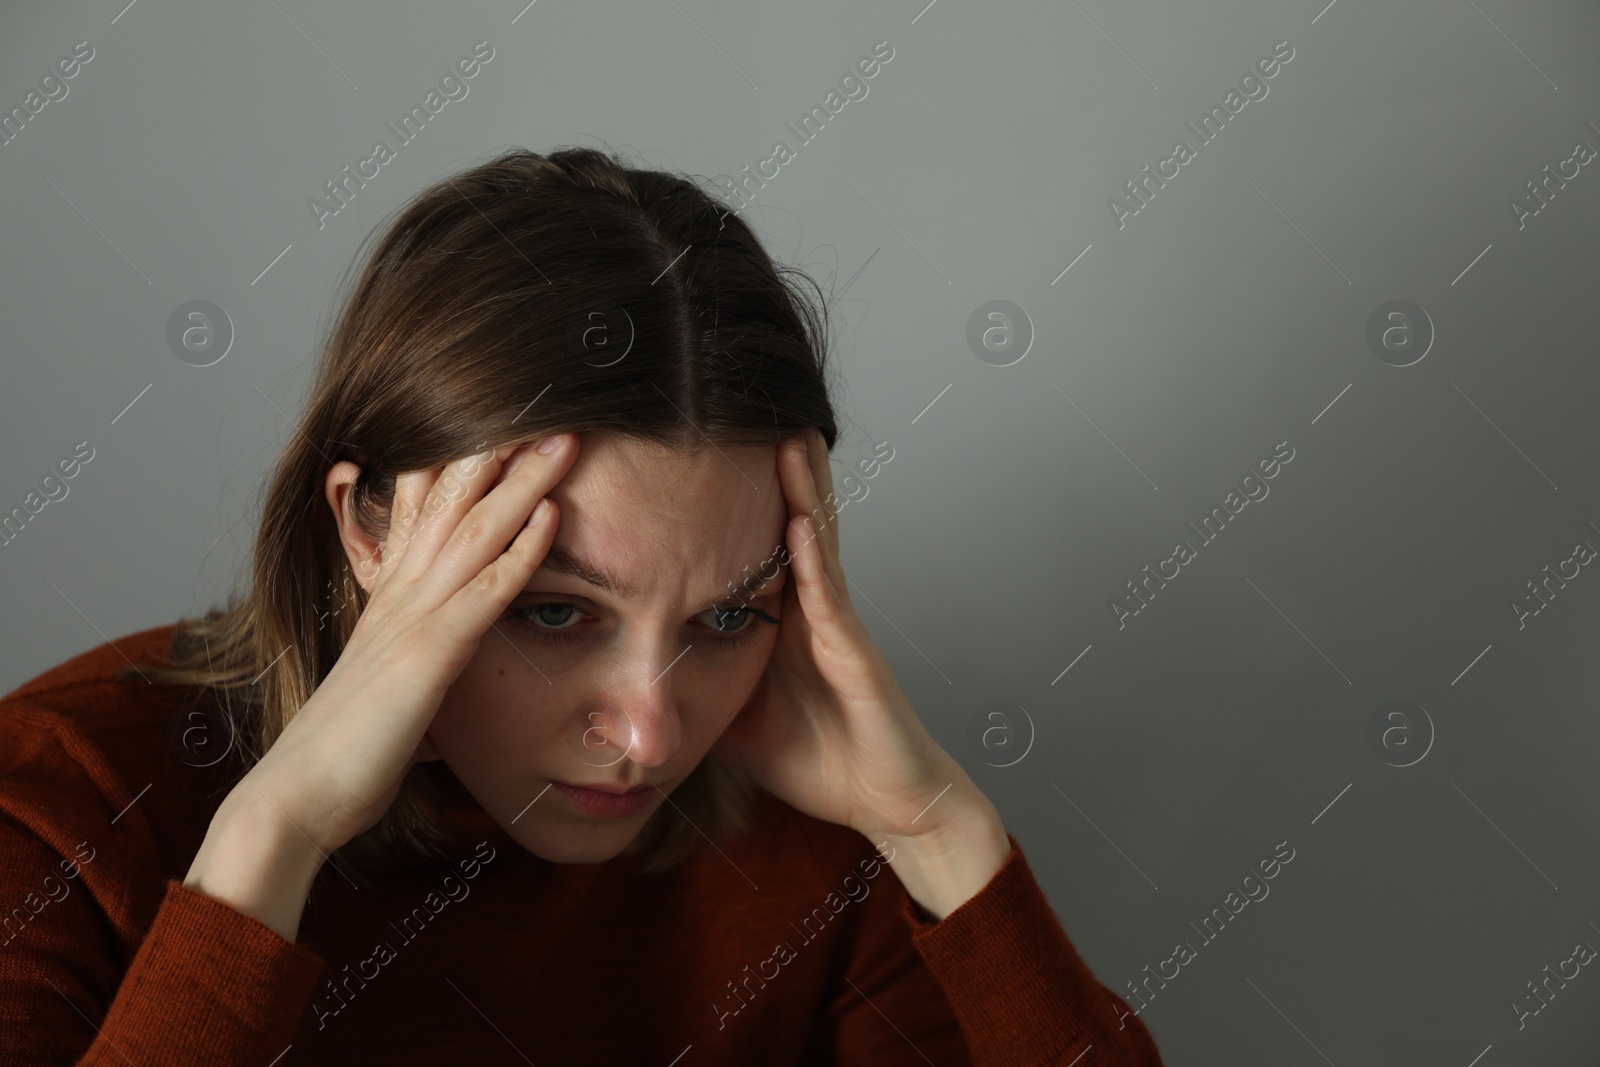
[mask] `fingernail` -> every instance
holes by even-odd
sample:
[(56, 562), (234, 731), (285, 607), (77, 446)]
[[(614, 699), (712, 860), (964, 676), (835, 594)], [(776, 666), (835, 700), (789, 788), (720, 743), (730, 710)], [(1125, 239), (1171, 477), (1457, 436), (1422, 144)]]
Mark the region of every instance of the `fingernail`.
[(564, 435), (557, 434), (546, 438), (539, 443), (537, 447), (537, 451), (542, 454), (550, 454), (560, 445)]
[(549, 509), (548, 499), (542, 499), (536, 507), (525, 525), (530, 528), (538, 526), (543, 520), (547, 514)]

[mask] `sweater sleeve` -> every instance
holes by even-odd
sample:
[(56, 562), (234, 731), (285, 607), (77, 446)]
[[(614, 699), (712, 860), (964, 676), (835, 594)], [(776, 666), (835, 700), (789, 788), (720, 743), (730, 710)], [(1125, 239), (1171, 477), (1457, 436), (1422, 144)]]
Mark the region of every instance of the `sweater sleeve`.
[[(1098, 982), (1072, 944), (1033, 875), (1015, 838), (1008, 833), (1012, 851), (992, 878), (976, 895), (938, 922), (920, 908), (897, 880), (891, 881), (897, 932), (883, 929), (889, 910), (880, 909), (870, 948), (860, 944), (847, 969), (845, 990), (829, 1007), (838, 1065), (954, 1063), (993, 1067), (1163, 1067), (1155, 1041), (1124, 1000)], [(949, 1048), (952, 1030), (965, 1046), (939, 1059), (934, 1048)]]
[(101, 766), (80, 764), (60, 743), (34, 732), (29, 761), (0, 786), (0, 1060), (7, 1065), (82, 1065), (269, 1063), (290, 1044), (323, 969), (323, 958), (228, 905), (161, 876), (152, 841), (136, 807), (113, 824)]

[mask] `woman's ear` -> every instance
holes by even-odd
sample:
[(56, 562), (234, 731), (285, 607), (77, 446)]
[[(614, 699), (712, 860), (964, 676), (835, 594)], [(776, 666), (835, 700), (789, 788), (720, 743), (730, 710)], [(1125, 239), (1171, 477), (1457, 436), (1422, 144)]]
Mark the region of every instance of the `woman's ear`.
[(365, 533), (355, 521), (351, 501), (355, 483), (361, 472), (360, 466), (347, 460), (334, 464), (325, 477), (325, 496), (335, 518), (341, 541), (357, 580), (364, 592), (371, 593), (379, 571), (382, 545)]

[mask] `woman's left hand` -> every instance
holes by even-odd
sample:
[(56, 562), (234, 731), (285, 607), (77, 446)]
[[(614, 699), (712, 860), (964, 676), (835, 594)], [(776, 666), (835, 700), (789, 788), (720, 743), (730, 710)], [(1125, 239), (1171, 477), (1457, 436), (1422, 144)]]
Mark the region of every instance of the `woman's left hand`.
[(807, 815), (855, 829), (876, 843), (885, 838), (901, 842), (959, 835), (982, 828), (992, 844), (999, 821), (997, 812), (959, 765), (925, 730), (852, 604), (839, 556), (839, 534), (829, 459), (821, 433), (814, 428), (779, 445), (777, 464), (790, 516), (786, 534), (790, 570), (775, 649), (749, 701), (712, 749), (712, 755), (745, 771), (766, 790)]

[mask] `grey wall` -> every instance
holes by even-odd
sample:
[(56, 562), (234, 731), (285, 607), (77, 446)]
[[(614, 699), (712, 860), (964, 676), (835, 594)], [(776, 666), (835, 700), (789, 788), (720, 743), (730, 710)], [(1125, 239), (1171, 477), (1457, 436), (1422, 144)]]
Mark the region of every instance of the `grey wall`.
[[(1592, 3), (1491, 0), (1073, 3), (742, 4), (702, 0), (615, 4), (320, 5), (112, 2), (8, 7), (0, 18), (0, 109), (16, 107), (80, 40), (94, 55), (1, 151), (0, 511), (18, 507), (81, 441), (94, 457), (0, 552), (4, 690), (97, 643), (215, 603), (245, 559), (261, 480), (297, 414), (337, 281), (368, 229), (425, 185), (505, 146), (611, 145), (647, 164), (711, 176), (753, 168), (783, 139), (795, 153), (744, 213), (775, 251), (837, 290), (844, 417), (836, 479), (885, 440), (896, 452), (840, 520), (856, 601), (920, 714), (1001, 808), (1082, 953), (1109, 987), (1178, 968), (1141, 1013), (1171, 1063), (1580, 1064), (1600, 1055), (1600, 978), (1568, 957), (1600, 942), (1600, 809), (1591, 768), (1600, 749), (1600, 577), (1584, 560), (1600, 545), (1594, 261), (1600, 202), (1600, 11)], [(481, 39), (495, 58), (320, 230), (307, 202), (378, 139)], [(200, 298), (224, 309), (235, 335), (226, 357), (202, 368), (178, 358), (166, 335), (175, 310)], [(895, 55), (809, 144), (787, 130), (881, 40)], [(1188, 130), (1282, 40), (1294, 54), (1207, 144)], [(1194, 157), (1120, 225), (1111, 201), (1182, 138)], [(1546, 167), (1572, 176), (1535, 215), (1514, 209)], [(1368, 342), (1369, 322), (1396, 299), (1415, 306), (1385, 344)], [(1246, 888), (1258, 894), (1208, 943), (1195, 927)], [(1527, 982), (1581, 968), (1538, 1014)], [(973, 318), (1012, 331), (1010, 348), (969, 344)], [(1174, 575), (1140, 607), (1129, 586), (1147, 567)], [(1571, 577), (1538, 612), (1530, 583), (1562, 569)], [(1194, 527), (1229, 503), (1239, 511), (1209, 543)], [(1273, 479), (1245, 479), (1283, 445)], [(1291, 848), (1270, 882), (1245, 878)], [(984, 319), (994, 299), (1015, 305), (1007, 321)]]

